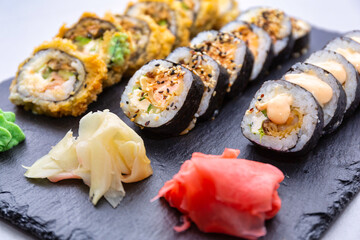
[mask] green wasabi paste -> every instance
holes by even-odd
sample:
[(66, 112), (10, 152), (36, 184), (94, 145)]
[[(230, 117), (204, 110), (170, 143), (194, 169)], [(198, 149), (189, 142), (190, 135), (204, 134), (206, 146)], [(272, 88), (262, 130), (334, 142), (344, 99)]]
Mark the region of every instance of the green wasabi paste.
[(0, 152), (6, 151), (17, 145), (25, 139), (25, 135), (24, 134), (18, 125), (14, 123), (15, 121), (15, 114), (11, 112), (3, 112), (0, 108)]

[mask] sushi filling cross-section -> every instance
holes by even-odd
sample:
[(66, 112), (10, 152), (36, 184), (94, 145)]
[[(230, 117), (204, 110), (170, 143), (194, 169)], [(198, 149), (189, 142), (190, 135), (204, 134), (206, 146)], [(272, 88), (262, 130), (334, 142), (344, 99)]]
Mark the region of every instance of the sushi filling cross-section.
[(78, 91), (84, 81), (86, 74), (84, 67), (80, 60), (66, 53), (56, 49), (48, 49), (37, 52), (22, 68), (18, 77), (18, 92), (25, 97), (29, 97), (32, 96), (40, 99), (52, 101), (63, 101), (68, 99)]
[(290, 54), (293, 49), (294, 42), (292, 36), (292, 27), (290, 19), (283, 11), (277, 9), (271, 8), (259, 7), (257, 8), (253, 8), (241, 14), (238, 19), (255, 25), (262, 28), (269, 34), (272, 39), (274, 47), (274, 65), (288, 58)]
[(245, 137), (256, 144), (265, 148), (277, 151), (291, 153), (299, 153), (306, 152), (313, 147), (320, 137), (323, 126), (323, 111), (311, 93), (296, 85), (286, 81), (280, 80), (276, 81), (266, 81), (257, 92), (243, 118), (241, 125), (242, 131)]
[(200, 78), (187, 69), (181, 66), (165, 60), (153, 60), (138, 71), (135, 74), (130, 80), (122, 96), (121, 102), (121, 106), (125, 114), (134, 122), (141, 127), (154, 132), (165, 135), (177, 135), (183, 131), (190, 123), (199, 106), (203, 93), (204, 86)]
[(248, 84), (253, 65), (253, 57), (250, 51), (244, 42), (233, 35), (232, 34), (214, 31), (207, 31), (199, 34), (191, 41), (191, 46), (201, 52), (205, 53), (217, 61), (222, 66), (227, 69), (230, 76), (229, 79), (229, 87), (227, 90), (229, 96), (234, 97), (240, 93)]

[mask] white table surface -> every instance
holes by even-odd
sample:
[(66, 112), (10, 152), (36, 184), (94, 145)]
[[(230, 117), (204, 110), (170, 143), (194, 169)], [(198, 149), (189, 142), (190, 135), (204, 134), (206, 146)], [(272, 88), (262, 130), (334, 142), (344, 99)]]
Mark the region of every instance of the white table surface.
[[(35, 0), (28, 1), (12, 0), (13, 1), (0, 0), (0, 54), (2, 55), (0, 59), (0, 82), (15, 75), (19, 63), (28, 57), (35, 46), (39, 45), (42, 41), (51, 39), (57, 32), (60, 26), (64, 23), (74, 23), (84, 11), (90, 11), (102, 15), (109, 10), (116, 13), (120, 13), (124, 10), (128, 0), (104, 0), (100, 1), (92, 0), (65, 0), (57, 1)], [(240, 0), (240, 8), (243, 10), (253, 6), (271, 6), (281, 8), (291, 15), (296, 16), (308, 21), (315, 26), (330, 30), (336, 30), (340, 32), (351, 31), (349, 30), (360, 29), (360, 0), (301, 0), (297, 1), (291, 0)], [(360, 239), (360, 196), (357, 196), (349, 205), (325, 235), (323, 239), (328, 240), (338, 239), (351, 240), (356, 240)], [(34, 238), (0, 219), (0, 239), (3, 240), (11, 239), (16, 240)]]

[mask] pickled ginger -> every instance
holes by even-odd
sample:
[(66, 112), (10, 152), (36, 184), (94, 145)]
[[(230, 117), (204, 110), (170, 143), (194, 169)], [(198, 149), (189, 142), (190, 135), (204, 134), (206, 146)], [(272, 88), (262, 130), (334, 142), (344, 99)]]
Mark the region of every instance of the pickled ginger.
[(71, 129), (60, 142), (51, 149), (49, 153), (38, 160), (30, 167), (24, 167), (28, 170), (24, 175), (29, 178), (48, 178), (50, 181), (55, 182), (66, 179), (82, 179), (90, 188), (89, 197), (95, 206), (102, 196), (115, 208), (125, 196), (125, 192), (122, 183), (130, 183), (140, 181), (150, 176), (153, 172), (150, 164), (150, 160), (147, 158), (144, 143), (141, 137), (123, 122), (119, 117), (108, 110), (93, 113), (91, 112), (86, 115), (80, 120), (78, 138), (74, 137)]

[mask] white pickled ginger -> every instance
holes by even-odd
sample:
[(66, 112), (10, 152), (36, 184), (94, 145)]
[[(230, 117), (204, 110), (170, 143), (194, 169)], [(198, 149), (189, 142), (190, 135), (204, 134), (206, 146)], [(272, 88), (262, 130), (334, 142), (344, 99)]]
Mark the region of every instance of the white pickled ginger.
[(125, 193), (122, 182), (129, 183), (140, 181), (150, 176), (153, 172), (150, 164), (150, 160), (147, 158), (144, 143), (140, 136), (123, 122), (119, 117), (108, 110), (93, 113), (91, 112), (86, 115), (80, 120), (79, 131), (79, 136), (74, 138), (71, 129), (60, 142), (51, 149), (49, 153), (35, 162), (31, 167), (27, 168), (26, 177), (31, 178), (47, 178), (53, 182), (73, 178), (82, 179), (90, 188), (89, 196), (95, 206), (102, 196), (115, 208), (120, 202), (125, 195)]

